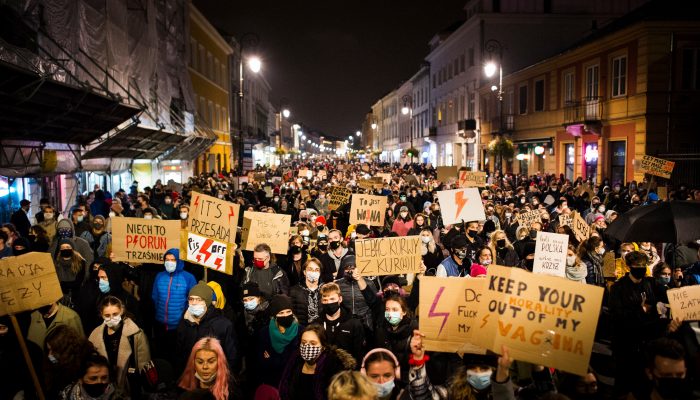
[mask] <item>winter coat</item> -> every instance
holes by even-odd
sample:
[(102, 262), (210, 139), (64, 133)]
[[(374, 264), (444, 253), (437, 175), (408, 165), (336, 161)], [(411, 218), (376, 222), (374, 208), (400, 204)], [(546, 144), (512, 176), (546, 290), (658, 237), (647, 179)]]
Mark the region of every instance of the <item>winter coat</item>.
[(245, 276), (243, 284), (250, 282), (258, 283), (261, 291), (265, 297), (269, 299), (273, 296), (279, 294), (289, 295), (289, 281), (284, 271), (278, 266), (272, 263), (269, 268), (272, 272), (272, 280), (271, 285), (272, 289), (272, 293), (266, 293), (265, 286), (267, 285), (260, 284), (259, 278), (257, 273), (259, 269), (255, 267), (245, 267)]
[(413, 220), (411, 219), (404, 221), (400, 218), (396, 218), (392, 225), (392, 232), (396, 233), (400, 236), (406, 236), (411, 228), (413, 228)]
[(401, 366), (401, 374), (403, 382), (407, 382), (409, 363), (409, 356), (411, 355), (410, 342), (413, 335), (413, 330), (418, 328), (417, 320), (407, 315), (406, 315), (395, 328), (391, 326), (385, 318), (377, 322), (375, 333), (375, 347), (385, 348), (391, 351), (397, 358)]
[[(337, 373), (346, 370), (353, 370), (358, 362), (348, 353), (341, 349), (333, 347), (325, 348), (316, 360), (315, 369), (312, 380), (312, 390), (314, 397), (308, 400), (323, 400), (327, 399), (327, 389), (333, 376)], [(289, 400), (299, 398), (295, 395), (299, 390), (301, 384), (300, 379), (303, 373), (302, 370), (304, 362), (298, 351), (290, 358), (283, 372), (279, 387), (279, 392), (281, 400)]]
[(71, 232), (69, 238), (72, 242), (73, 248), (76, 251), (85, 259), (86, 265), (90, 266), (94, 260), (94, 253), (88, 242), (84, 239), (78, 236), (74, 226), (70, 219), (63, 219), (52, 225), (53, 233), (52, 235), (48, 235), (50, 243), (49, 251), (54, 259), (58, 253), (58, 244), (60, 240), (58, 236), (59, 230), (64, 229), (69, 229)]
[[(305, 280), (301, 280), (298, 285), (294, 286), (290, 289), (290, 295), (292, 302), (292, 310), (301, 325), (307, 325), (317, 320), (320, 314), (320, 296), (319, 289), (321, 285), (320, 283), (316, 290), (312, 291), (307, 287)], [(309, 296), (313, 299), (312, 309), (316, 310), (314, 319), (310, 320)]]
[(80, 237), (86, 240), (90, 245), (93, 250), (94, 258), (105, 257), (109, 256), (108, 250), (112, 241), (112, 237), (110, 233), (104, 232), (96, 238), (94, 234), (89, 229), (80, 235)]
[(236, 336), (234, 331), (232, 322), (223, 316), (221, 310), (209, 305), (205, 313), (198, 322), (187, 310), (177, 328), (177, 348), (173, 350), (179, 353), (179, 361), (181, 367), (185, 366), (191, 350), (197, 341), (204, 337), (216, 337), (220, 342), (229, 364), (231, 366), (235, 365), (235, 359), (238, 355), (236, 349)]
[(31, 315), (31, 320), (28, 331), (27, 339), (35, 343), (43, 349), (46, 336), (58, 326), (61, 325), (66, 325), (74, 329), (79, 335), (83, 337), (85, 336), (81, 320), (77, 313), (71, 309), (59, 303), (57, 305), (58, 309), (53, 320), (49, 326), (47, 327), (43, 317), (39, 311), (34, 311)]
[(111, 264), (105, 269), (110, 283), (110, 291), (106, 293), (102, 293), (99, 288), (96, 275), (88, 280), (81, 290), (77, 299), (75, 298), (76, 310), (81, 317), (85, 331), (90, 332), (98, 326), (103, 323), (103, 319), (98, 313), (98, 307), (102, 300), (107, 296), (114, 296), (120, 299), (124, 305), (134, 323), (140, 326), (142, 322), (140, 305), (134, 296), (124, 290), (120, 283), (124, 279), (120, 269), (121, 265), (115, 264)]
[(354, 255), (353, 249), (345, 247), (339, 258), (336, 257), (330, 249), (318, 257), (321, 262), (321, 276), (320, 278), (322, 282), (332, 282), (336, 279), (342, 278), (342, 273), (338, 276), (339, 272), (338, 269), (344, 258), (350, 255)]
[[(124, 318), (116, 363), (110, 360), (110, 364), (116, 364), (116, 386), (126, 392), (129, 392), (127, 375), (129, 368), (135, 368), (137, 372), (147, 363), (151, 360), (148, 341), (144, 332), (129, 318)], [(104, 340), (104, 330), (109, 328), (102, 324), (93, 330), (88, 339), (92, 343), (99, 354), (107, 358), (108, 354)], [(135, 359), (135, 364), (131, 364), (131, 358), (133, 352)]]
[[(609, 307), (613, 330), (612, 337), (613, 351), (621, 356), (629, 352), (636, 352), (641, 351), (641, 346), (644, 341), (660, 336), (662, 332), (658, 331), (659, 326), (659, 318), (656, 308), (657, 300), (654, 296), (653, 287), (655, 283), (652, 278), (644, 278), (639, 284), (633, 283), (628, 274), (617, 281), (610, 287)], [(647, 312), (642, 307), (642, 292), (646, 295)]]
[(165, 271), (159, 272), (155, 279), (152, 292), (152, 299), (155, 305), (156, 317), (156, 321), (161, 324), (166, 325), (168, 330), (175, 330), (181, 320), (184, 313), (188, 306), (188, 298), (190, 289), (196, 285), (196, 281), (193, 275), (188, 272), (184, 271), (184, 263), (179, 257), (179, 249), (170, 249), (164, 255), (171, 254), (175, 256), (177, 264), (176, 270), (172, 273)]
[(587, 269), (586, 283), (593, 285), (599, 286), (603, 287), (605, 285), (603, 272), (602, 257), (600, 258), (600, 262), (592, 258), (589, 254), (585, 254), (580, 260), (586, 265)]
[(361, 279), (365, 279), (367, 286), (364, 290), (360, 290), (357, 282), (353, 280), (349, 281), (344, 278), (336, 281), (341, 290), (342, 299), (342, 306), (349, 310), (352, 316), (358, 317), (362, 322), (365, 327), (369, 330), (373, 330), (373, 321), (371, 309), (375, 301), (377, 301), (377, 288), (373, 282), (362, 276)]
[(298, 327), (297, 335), (284, 349), (282, 353), (278, 353), (273, 349), (269, 331), (269, 324), (267, 324), (259, 330), (255, 336), (257, 340), (253, 347), (254, 354), (252, 358), (248, 361), (252, 363), (254, 386), (261, 384), (267, 384), (274, 387), (279, 387), (281, 376), (287, 363), (299, 350), (300, 339), (303, 329), (302, 325)]
[(339, 318), (333, 321), (328, 320), (325, 314), (319, 322), (322, 324), (326, 332), (328, 343), (344, 350), (351, 354), (356, 360), (361, 360), (364, 352), (365, 342), (365, 331), (361, 320), (353, 317), (345, 308), (341, 306)]
[(514, 249), (510, 247), (506, 247), (503, 249), (496, 249), (496, 265), (509, 266), (513, 267), (518, 265), (519, 261), (518, 255)]

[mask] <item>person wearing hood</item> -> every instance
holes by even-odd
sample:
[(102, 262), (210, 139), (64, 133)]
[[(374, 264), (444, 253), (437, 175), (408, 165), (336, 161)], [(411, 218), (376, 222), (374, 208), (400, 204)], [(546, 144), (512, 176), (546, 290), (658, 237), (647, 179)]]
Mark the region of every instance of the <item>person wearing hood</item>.
[(86, 277), (87, 269), (87, 265), (86, 261), (73, 247), (73, 243), (67, 239), (61, 239), (59, 246), (59, 251), (54, 260), (56, 271), (61, 288), (64, 295), (64, 300), (67, 304), (71, 304), (73, 300), (78, 298), (80, 290)]
[(467, 253), (467, 247), (469, 243), (466, 236), (457, 233), (450, 241), (450, 255), (439, 264), (436, 271), (435, 276), (440, 277), (463, 277), (469, 275), (472, 262)]
[(566, 278), (572, 281), (586, 284), (587, 268), (586, 266), (577, 255), (575, 246), (571, 245), (568, 245), (566, 261), (565, 274)]
[(94, 253), (88, 242), (84, 239), (76, 235), (74, 227), (70, 219), (66, 219), (64, 218), (57, 222), (54, 230), (55, 234), (54, 238), (50, 242), (49, 252), (55, 256), (59, 252), (58, 246), (60, 239), (67, 239), (72, 243), (73, 249), (77, 251), (85, 260), (87, 265), (91, 265), (94, 260)]
[(24, 237), (20, 237), (13, 242), (12, 247), (12, 252), (13, 256), (19, 256), (27, 253), (31, 251), (31, 246), (28, 239)]
[(99, 215), (94, 217), (90, 228), (82, 233), (80, 237), (87, 241), (93, 251), (94, 258), (103, 257), (109, 255), (108, 249), (111, 247), (112, 235), (106, 231), (106, 219)]
[(234, 359), (237, 355), (235, 333), (231, 321), (224, 317), (220, 310), (213, 306), (214, 291), (205, 282), (201, 281), (189, 290), (188, 307), (177, 328), (177, 343), (176, 350), (179, 354), (177, 365), (184, 368), (189, 352), (196, 342), (205, 337), (213, 337), (218, 339), (223, 349), (230, 367), (236, 364)]
[(174, 203), (172, 196), (170, 193), (164, 195), (163, 203), (158, 207), (160, 214), (164, 220), (175, 220), (180, 219), (177, 211), (173, 203)]
[(155, 307), (154, 344), (154, 352), (160, 358), (164, 358), (174, 362), (172, 351), (175, 347), (176, 341), (176, 330), (183, 316), (189, 305), (188, 300), (189, 292), (197, 283), (193, 275), (184, 270), (184, 261), (179, 258), (179, 249), (173, 248), (164, 253), (164, 264), (165, 270), (158, 273), (155, 278), (151, 295)]
[(293, 286), (290, 290), (290, 296), (292, 300), (294, 314), (302, 325), (307, 325), (315, 321), (320, 317), (319, 308), (319, 294), (321, 263), (318, 259), (312, 258), (305, 262), (302, 271), (303, 279), (301, 279), (297, 285)]
[(374, 329), (373, 316), (371, 310), (372, 307), (377, 300), (377, 291), (375, 283), (367, 277), (361, 276), (356, 266), (356, 259), (354, 254), (343, 258), (338, 275), (339, 279), (335, 280), (341, 291), (342, 303), (345, 308), (350, 311), (352, 316), (360, 320), (363, 324), (366, 330), (371, 331)]
[(394, 221), (391, 230), (400, 236), (406, 236), (410, 230), (414, 226), (414, 222), (409, 213), (409, 209), (406, 205), (402, 205), (399, 210), (398, 217)]

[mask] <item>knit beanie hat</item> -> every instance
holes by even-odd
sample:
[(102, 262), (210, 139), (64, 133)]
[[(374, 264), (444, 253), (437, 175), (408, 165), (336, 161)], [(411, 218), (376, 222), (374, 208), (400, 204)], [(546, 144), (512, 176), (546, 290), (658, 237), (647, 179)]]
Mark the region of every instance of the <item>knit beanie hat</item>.
[(213, 292), (212, 288), (208, 286), (205, 282), (201, 281), (191, 289), (188, 296), (197, 296), (203, 299), (207, 306), (211, 306), (213, 297)]
[(288, 309), (292, 309), (292, 302), (290, 297), (285, 295), (275, 295), (272, 299), (269, 307), (270, 311), (270, 315), (274, 317), (281, 311)]

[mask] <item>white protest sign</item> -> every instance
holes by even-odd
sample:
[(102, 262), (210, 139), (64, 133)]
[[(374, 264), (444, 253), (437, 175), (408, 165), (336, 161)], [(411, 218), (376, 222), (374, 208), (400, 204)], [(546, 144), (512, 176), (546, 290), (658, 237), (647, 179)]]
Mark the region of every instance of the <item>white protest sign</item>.
[(442, 217), (444, 225), (449, 225), (457, 223), (481, 220), (486, 219), (478, 188), (461, 188), (461, 189), (438, 191), (437, 194), (440, 205), (442, 209)]
[(533, 273), (537, 273), (565, 277), (566, 260), (568, 244), (568, 235), (537, 231), (535, 255), (533, 269)]
[(227, 243), (218, 241), (195, 234), (191, 232), (187, 232), (187, 246), (186, 259), (190, 261), (206, 267), (212, 269), (231, 275), (233, 271), (232, 263), (233, 259), (233, 250), (231, 245)]

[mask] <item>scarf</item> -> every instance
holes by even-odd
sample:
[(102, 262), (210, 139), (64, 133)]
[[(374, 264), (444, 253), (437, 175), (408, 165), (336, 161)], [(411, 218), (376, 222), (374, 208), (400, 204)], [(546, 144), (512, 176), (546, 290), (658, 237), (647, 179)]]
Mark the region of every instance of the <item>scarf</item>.
[(584, 282), (587, 275), (587, 268), (583, 265), (577, 264), (573, 266), (566, 266), (565, 270), (566, 278), (573, 281)]
[(276, 353), (281, 354), (285, 349), (288, 344), (296, 338), (298, 331), (298, 324), (295, 320), (290, 327), (286, 329), (284, 333), (280, 332), (277, 326), (274, 318), (270, 320), (269, 327), (269, 331), (271, 342), (272, 348)]
[(595, 252), (587, 252), (589, 259), (593, 262), (596, 267), (601, 266), (603, 262), (603, 259), (601, 255), (594, 251)]

